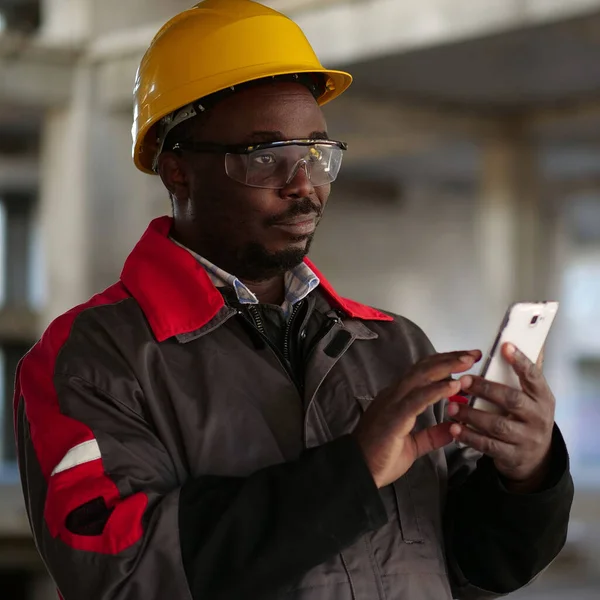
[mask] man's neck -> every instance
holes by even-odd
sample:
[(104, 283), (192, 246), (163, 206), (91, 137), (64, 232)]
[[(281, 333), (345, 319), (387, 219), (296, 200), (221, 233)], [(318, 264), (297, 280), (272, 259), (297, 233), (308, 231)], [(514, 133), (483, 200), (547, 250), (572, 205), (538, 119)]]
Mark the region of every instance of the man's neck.
[(203, 252), (203, 249), (198, 247), (191, 236), (182, 235), (175, 224), (171, 232), (170, 237), (180, 244), (206, 259), (216, 266), (239, 278), (242, 282), (258, 299), (260, 303), (265, 303), (277, 305), (281, 305), (285, 299), (285, 283), (284, 274), (279, 274), (264, 280), (258, 281), (253, 281), (242, 278), (233, 270), (229, 270), (228, 266), (217, 257), (212, 257), (210, 252)]
[(266, 280), (258, 282), (254, 282), (241, 279), (242, 283), (251, 291), (253, 292), (258, 299), (260, 303), (277, 305), (281, 305), (285, 298), (285, 286), (284, 275), (282, 274)]

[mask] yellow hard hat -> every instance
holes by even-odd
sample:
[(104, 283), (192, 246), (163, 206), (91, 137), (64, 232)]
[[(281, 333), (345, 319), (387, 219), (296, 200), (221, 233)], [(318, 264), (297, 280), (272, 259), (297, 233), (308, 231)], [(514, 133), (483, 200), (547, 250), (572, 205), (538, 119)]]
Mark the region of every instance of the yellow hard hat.
[[(206, 0), (176, 16), (163, 26), (144, 55), (137, 73), (134, 91), (133, 157), (136, 166), (144, 172), (153, 173), (153, 165), (164, 139), (159, 139), (158, 123), (172, 117), (172, 113), (202, 98), (223, 90), (258, 79), (292, 74), (319, 73), (324, 76), (325, 85), (317, 100), (321, 106), (339, 95), (351, 84), (352, 78), (347, 72), (327, 70), (322, 66), (301, 29), (286, 16), (251, 0)], [(181, 111), (183, 115), (179, 122), (190, 116), (190, 111)]]

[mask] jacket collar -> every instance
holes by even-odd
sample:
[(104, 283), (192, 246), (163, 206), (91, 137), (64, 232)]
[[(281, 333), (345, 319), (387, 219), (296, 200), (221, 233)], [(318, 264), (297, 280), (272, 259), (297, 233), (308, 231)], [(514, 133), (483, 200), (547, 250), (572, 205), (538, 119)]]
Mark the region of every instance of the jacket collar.
[[(156, 338), (160, 342), (172, 337), (198, 330), (215, 318), (224, 305), (223, 297), (211, 281), (203, 266), (185, 249), (172, 242), (168, 237), (172, 226), (172, 218), (164, 216), (152, 221), (142, 237), (126, 260), (121, 276), (122, 282), (138, 303), (147, 318)], [(306, 263), (320, 279), (320, 286), (327, 296), (332, 306), (340, 310), (350, 317), (365, 320), (392, 321), (392, 317), (365, 305), (340, 297), (329, 283), (307, 258)]]

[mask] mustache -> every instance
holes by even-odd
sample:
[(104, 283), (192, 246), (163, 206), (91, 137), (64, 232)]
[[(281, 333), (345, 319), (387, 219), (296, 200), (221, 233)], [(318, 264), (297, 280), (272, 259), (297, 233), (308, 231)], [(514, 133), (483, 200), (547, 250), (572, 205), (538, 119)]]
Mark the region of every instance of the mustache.
[(321, 216), (323, 211), (322, 206), (314, 202), (310, 198), (306, 197), (301, 200), (296, 202), (285, 213), (270, 217), (267, 221), (267, 225), (276, 225), (302, 215), (308, 215), (315, 214), (318, 220)]

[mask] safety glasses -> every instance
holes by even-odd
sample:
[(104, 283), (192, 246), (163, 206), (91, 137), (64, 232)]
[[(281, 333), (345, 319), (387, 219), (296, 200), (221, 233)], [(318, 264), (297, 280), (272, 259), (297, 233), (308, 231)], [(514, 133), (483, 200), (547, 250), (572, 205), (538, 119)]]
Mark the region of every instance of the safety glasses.
[(225, 154), (225, 172), (231, 179), (251, 187), (273, 189), (282, 189), (293, 180), (299, 169), (303, 169), (314, 187), (331, 184), (337, 177), (341, 167), (343, 153), (347, 148), (347, 143), (331, 140), (307, 139), (297, 139), (256, 144), (248, 146), (236, 145), (226, 145), (188, 141), (177, 142), (172, 149), (201, 153)]

